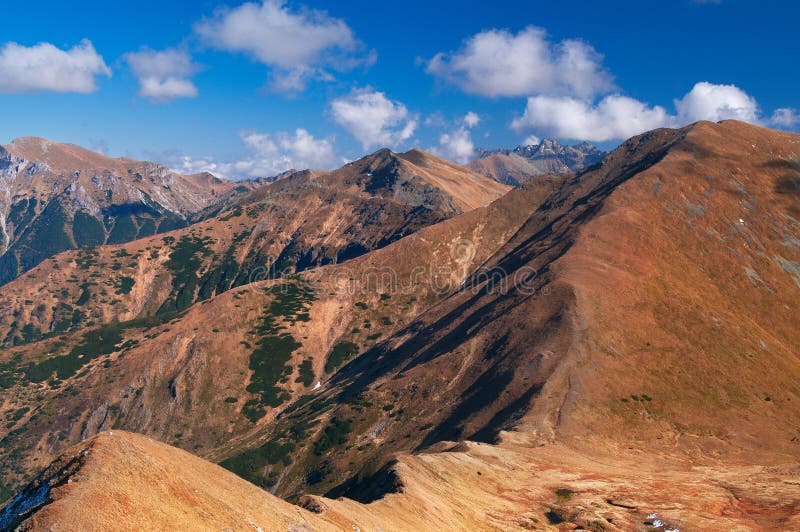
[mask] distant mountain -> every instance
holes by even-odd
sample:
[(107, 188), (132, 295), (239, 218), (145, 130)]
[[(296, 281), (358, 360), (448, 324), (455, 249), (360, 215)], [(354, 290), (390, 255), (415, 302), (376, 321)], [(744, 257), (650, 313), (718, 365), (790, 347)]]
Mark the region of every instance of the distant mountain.
[[(59, 254), (4, 287), (0, 294), (0, 345), (20, 345), (45, 336), (85, 327), (85, 322), (124, 320), (184, 309), (196, 302), (253, 281), (296, 273), (318, 266), (343, 262), (387, 245), (425, 227), (486, 204), (503, 195), (510, 188), (424, 152), (412, 151), (402, 154), (381, 150), (332, 172), (299, 171), (251, 190), (236, 188), (195, 219), (196, 223), (163, 236), (154, 234), (123, 245), (105, 246)], [(27, 295), (38, 291), (36, 299)]]
[(517, 186), (534, 176), (546, 174), (561, 174), (577, 172), (602, 160), (605, 153), (589, 143), (583, 143), (572, 146), (564, 146), (554, 139), (543, 139), (539, 144), (519, 146), (511, 150), (506, 149), (488, 150), (478, 149), (479, 158), (466, 166), (473, 171), (502, 183)]
[(234, 188), (235, 184), (221, 180), (207, 173), (184, 176), (173, 172), (160, 164), (124, 158), (110, 158), (75, 145), (59, 143), (35, 137), (23, 137), (0, 149), (0, 285), (7, 283), (52, 255), (70, 249), (125, 242), (185, 226), (190, 215), (206, 207)]

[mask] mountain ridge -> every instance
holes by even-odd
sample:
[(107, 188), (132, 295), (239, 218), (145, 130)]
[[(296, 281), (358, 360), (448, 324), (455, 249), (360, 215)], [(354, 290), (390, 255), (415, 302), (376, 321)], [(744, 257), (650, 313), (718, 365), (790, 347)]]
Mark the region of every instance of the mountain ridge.
[[(625, 530), (661, 524), (660, 528), (709, 528), (711, 522), (718, 529), (796, 528), (798, 506), (789, 502), (798, 495), (791, 466), (771, 468), (705, 468), (700, 472), (678, 467), (665, 470), (663, 462), (657, 465), (643, 464), (630, 454), (601, 463), (558, 446), (536, 449), (465, 442), (444, 452), (399, 456), (392, 469), (402, 490), (366, 504), (347, 499), (306, 496), (294, 506), (193, 455), (140, 435), (119, 431), (106, 431), (66, 451), (0, 514), (0, 526), (39, 530), (63, 527), (117, 529), (149, 528), (339, 530), (463, 528), (474, 530), (510, 530), (553, 529), (566, 523), (586, 529)], [(765, 487), (777, 477), (785, 482), (771, 490)], [(742, 498), (745, 492), (754, 493), (756, 498)]]
[[(77, 311), (86, 320), (132, 319), (143, 312), (147, 315), (170, 308), (177, 312), (197, 300), (256, 279), (270, 278), (324, 264), (340, 262), (384, 246), (423, 227), (433, 224), (502, 195), (508, 188), (432, 156), (421, 160), (441, 176), (438, 180), (429, 178), (432, 169), (417, 166), (388, 151), (380, 151), (332, 172), (298, 171), (280, 180), (237, 194), (234, 203), (208, 213), (203, 220), (165, 236), (155, 235), (116, 247), (108, 246), (75, 251), (59, 260), (58, 256), (6, 288), (6, 311), (0, 313), (0, 342), (9, 346), (63, 327), (73, 328)], [(96, 282), (103, 274), (98, 263), (113, 267), (115, 281), (103, 284)], [(40, 286), (41, 296), (36, 303), (23, 295), (32, 286)], [(196, 262), (200, 277), (180, 264), (188, 259)], [(39, 310), (43, 300), (49, 303)]]
[(518, 146), (512, 149), (477, 149), (478, 158), (466, 165), (474, 171), (503, 183), (515, 186), (537, 176), (548, 174), (566, 174), (578, 172), (599, 162), (605, 154), (596, 147), (585, 142), (574, 145), (564, 146), (556, 140), (546, 138), (537, 144)]
[(207, 174), (179, 175), (156, 163), (141, 162), (126, 158), (112, 159), (75, 145), (58, 143), (35, 137), (23, 137), (0, 149), (0, 284), (5, 284), (54, 254), (65, 250), (110, 243), (119, 243), (185, 226), (193, 213), (206, 207), (236, 186)]

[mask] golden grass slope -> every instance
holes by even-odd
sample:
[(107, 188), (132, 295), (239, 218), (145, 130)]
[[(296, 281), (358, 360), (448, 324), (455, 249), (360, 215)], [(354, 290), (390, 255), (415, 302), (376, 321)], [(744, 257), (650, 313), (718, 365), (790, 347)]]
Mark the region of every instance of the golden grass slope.
[[(708, 531), (794, 529), (799, 525), (799, 468), (693, 468), (650, 457), (644, 461), (633, 453), (606, 461), (584, 456), (557, 445), (534, 449), (505, 445), (465, 443), (438, 454), (400, 455), (394, 469), (402, 485), (402, 491), (366, 505), (351, 500), (305, 497), (300, 508), (271, 495), (219, 467), (180, 450), (137, 434), (108, 430), (72, 448), (47, 468), (17, 500), (16, 510), (0, 515), (4, 525), (18, 525), (20, 530), (294, 530), (565, 530), (578, 528), (595, 530), (700, 529)], [(26, 509), (18, 503), (44, 484), (51, 487), (42, 505)]]
[(687, 454), (699, 460), (723, 458), (766, 463), (800, 458), (800, 327), (799, 224), (800, 137), (728, 120), (719, 124), (699, 123), (658, 163), (617, 188), (591, 223), (582, 228), (572, 249), (552, 267), (560, 279), (574, 288), (580, 329), (571, 356), (542, 392), (545, 399), (535, 407), (538, 428), (548, 434), (551, 426), (558, 438), (593, 446), (612, 441), (615, 446), (637, 446)]

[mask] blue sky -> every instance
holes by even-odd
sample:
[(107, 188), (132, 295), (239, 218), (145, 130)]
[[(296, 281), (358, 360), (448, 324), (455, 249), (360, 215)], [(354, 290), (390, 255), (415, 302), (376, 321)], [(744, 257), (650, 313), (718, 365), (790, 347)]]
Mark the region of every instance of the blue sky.
[(35, 9), (21, 2), (4, 6), (4, 26), (0, 41), (0, 143), (28, 134), (80, 144), (117, 156), (157, 159), (183, 171), (207, 170), (235, 178), (275, 173), (291, 166), (332, 167), (385, 145), (400, 151), (417, 145), (463, 163), (477, 147), (509, 147), (549, 135), (565, 141), (589, 140), (606, 147), (651, 127), (680, 125), (698, 119), (737, 118), (794, 131), (800, 124), (800, 73), (796, 67), (798, 2), (731, 0), (709, 1), (675, 0), (624, 2), (467, 2), (407, 1), (401, 4), (363, 1), (327, 2), (159, 2), (144, 0), (134, 7), (110, 2), (40, 2)]

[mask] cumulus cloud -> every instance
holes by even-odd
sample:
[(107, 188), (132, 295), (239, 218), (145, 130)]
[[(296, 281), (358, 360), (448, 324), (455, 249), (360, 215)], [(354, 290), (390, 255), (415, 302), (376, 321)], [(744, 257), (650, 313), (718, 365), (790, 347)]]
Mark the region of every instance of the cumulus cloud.
[(464, 125), (469, 128), (474, 127), (478, 125), (480, 121), (480, 117), (477, 113), (470, 111), (464, 116), (463, 121)]
[(438, 53), (427, 63), (427, 72), (455, 84), (466, 92), (492, 97), (505, 96), (525, 96), (533, 94), (564, 95), (587, 97), (613, 89), (612, 78), (602, 64), (602, 57), (593, 47), (579, 40), (565, 40), (557, 43), (549, 40), (545, 30), (530, 26), (515, 34), (505, 30), (492, 29), (481, 32), (467, 39), (459, 50), (451, 53)]
[[(704, 81), (698, 82), (688, 93), (673, 101), (675, 112), (624, 95), (614, 86), (612, 76), (603, 65), (603, 56), (587, 43), (573, 39), (553, 41), (543, 28), (529, 26), (517, 33), (499, 29), (485, 30), (466, 39), (458, 50), (447, 53), (439, 53), (427, 62), (427, 72), (459, 87), (465, 92), (491, 97), (525, 96), (528, 100), (523, 114), (512, 121), (511, 128), (521, 134), (539, 134), (598, 142), (623, 139), (656, 127), (677, 127), (701, 120), (717, 121), (731, 119), (790, 128), (800, 124), (797, 111), (789, 108), (777, 109), (771, 117), (763, 117), (754, 98), (735, 85), (715, 84)], [(455, 130), (442, 139), (448, 143), (466, 146), (468, 132)], [(719, 3), (718, 0), (694, 0), (705, 3)], [(437, 116), (432, 116), (425, 122), (433, 125)]]
[(111, 71), (89, 41), (85, 39), (78, 44), (67, 50), (60, 49), (49, 43), (41, 43), (28, 47), (12, 42), (6, 43), (0, 50), (0, 93), (28, 93), (42, 91), (61, 92), (90, 93), (96, 90), (96, 77), (102, 75), (110, 77)]
[(388, 99), (384, 93), (368, 87), (363, 89), (355, 89), (350, 94), (333, 100), (331, 104), (331, 112), (334, 120), (358, 140), (366, 150), (374, 146), (393, 146), (408, 140), (413, 134), (417, 125), (417, 118), (411, 114), (403, 103)]
[(210, 157), (196, 158), (184, 156), (172, 161), (170, 165), (174, 171), (187, 174), (201, 172), (209, 172), (217, 176), (234, 180), (246, 178), (269, 177), (291, 169), (332, 169), (344, 163), (344, 159), (336, 155), (332, 139), (317, 139), (306, 130), (299, 127), (293, 134), (284, 132), (274, 134), (254, 132), (243, 132), (240, 138), (249, 151), (248, 157), (232, 162), (219, 162)]
[(541, 141), (541, 140), (538, 136), (531, 134), (532, 135), (528, 135), (525, 139), (524, 138), (520, 145), (523, 146), (529, 146), (538, 145)]
[(663, 107), (658, 106), (650, 107), (635, 99), (618, 95), (610, 95), (603, 98), (596, 104), (576, 98), (564, 97), (537, 96), (528, 98), (527, 105), (523, 115), (512, 122), (511, 127), (519, 133), (531, 130), (544, 133), (551, 136), (592, 141), (603, 141), (626, 138), (648, 130), (663, 126), (669, 121), (669, 115)]
[(431, 153), (459, 164), (464, 164), (472, 160), (475, 156), (475, 147), (471, 136), (470, 129), (478, 125), (480, 121), (480, 116), (473, 112), (468, 112), (464, 117), (460, 119), (457, 127), (451, 131), (442, 133), (439, 138), (439, 144), (428, 149)]
[(144, 49), (143, 50), (126, 54), (125, 58), (131, 69), (138, 79), (140, 87), (139, 95), (155, 101), (163, 102), (182, 97), (195, 97), (199, 94), (197, 88), (189, 78), (198, 70), (187, 52), (175, 49), (167, 49), (160, 51)]
[(791, 128), (800, 125), (800, 114), (796, 109), (790, 108), (780, 108), (775, 110), (769, 122), (773, 125), (780, 127)]
[[(757, 124), (763, 123), (756, 100), (741, 89), (733, 85), (718, 85), (707, 82), (699, 82), (681, 98), (674, 100), (676, 113), (671, 114), (664, 108), (657, 105), (653, 106), (632, 98), (616, 94), (604, 96), (598, 101), (569, 97), (529, 96), (523, 115), (512, 121), (511, 128), (520, 133), (534, 132), (565, 138), (600, 142), (623, 139), (659, 127), (680, 127), (699, 120), (718, 121), (728, 119), (735, 119)], [(777, 110), (771, 121), (777, 124), (776, 120), (792, 122), (791, 110)]]
[(442, 112), (437, 110), (432, 113), (426, 117), (424, 121), (424, 125), (430, 127), (445, 127), (447, 124), (447, 120)]
[(218, 49), (244, 53), (272, 69), (271, 88), (281, 91), (294, 91), (303, 90), (310, 79), (329, 79), (328, 68), (348, 70), (358, 65), (374, 62), (374, 53), (362, 54), (363, 46), (355, 37), (351, 29), (343, 20), (331, 17), (324, 11), (304, 8), (291, 11), (284, 0), (265, 0), (261, 3), (245, 3), (238, 7), (220, 9), (212, 16), (195, 25), (194, 30), (206, 43)]
[(682, 98), (674, 102), (678, 113), (678, 122), (685, 124), (700, 120), (720, 121), (726, 119), (735, 119), (758, 124), (758, 108), (756, 100), (735, 85), (717, 85), (707, 82), (699, 82)]

